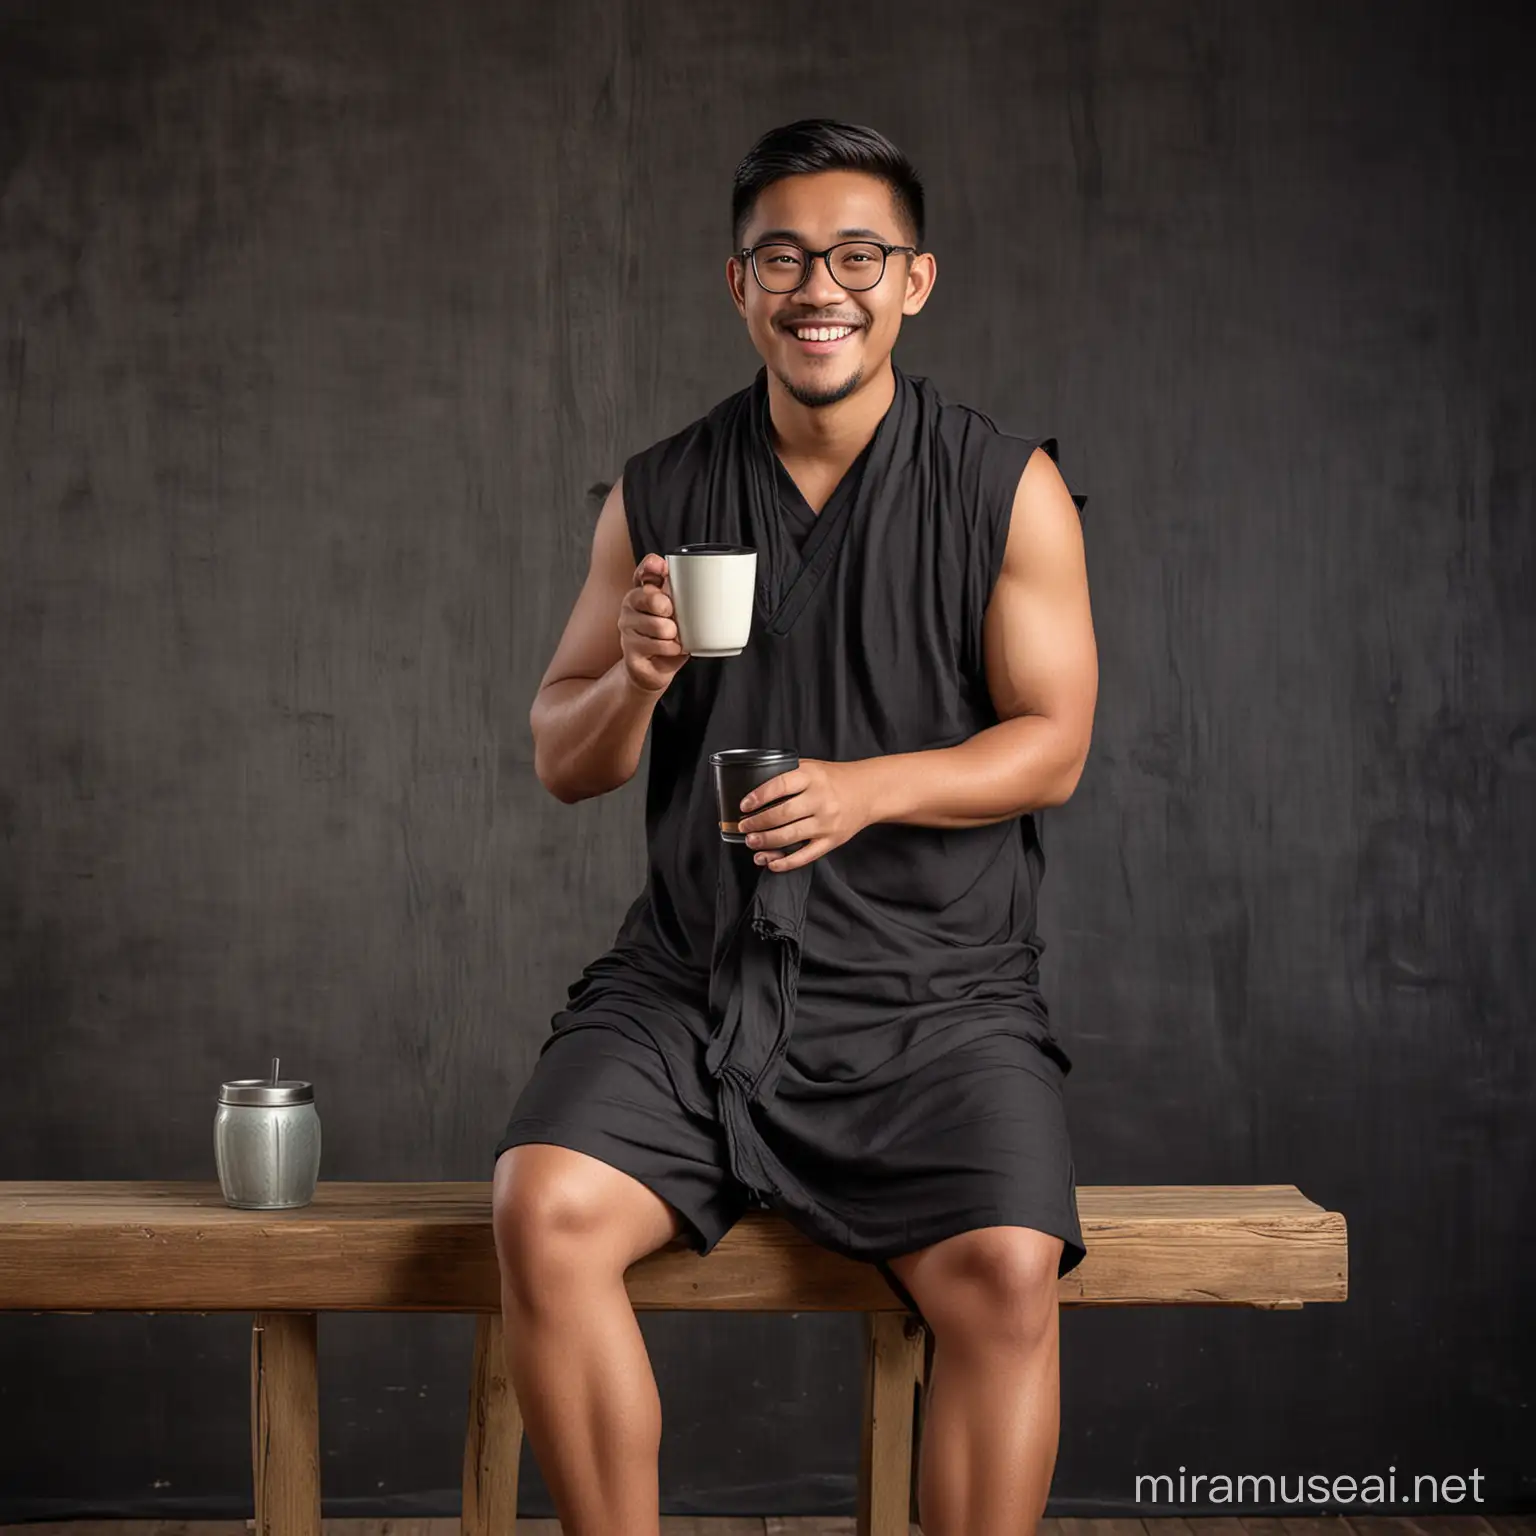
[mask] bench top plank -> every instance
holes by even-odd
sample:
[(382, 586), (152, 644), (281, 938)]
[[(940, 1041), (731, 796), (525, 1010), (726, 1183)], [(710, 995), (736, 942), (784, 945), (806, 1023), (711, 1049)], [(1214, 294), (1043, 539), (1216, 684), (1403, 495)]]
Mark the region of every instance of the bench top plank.
[[(486, 1182), (320, 1182), (311, 1205), (284, 1211), (233, 1210), (224, 1204), (217, 1181), (0, 1181), (0, 1310), (255, 1311), (490, 1311), (499, 1308), (499, 1278), (491, 1229), (491, 1184)], [(1347, 1289), (1347, 1240), (1344, 1216), (1320, 1207), (1291, 1185), (1205, 1186), (1080, 1186), (1077, 1201), (1089, 1257), (1060, 1283), (1062, 1304), (1235, 1304), (1278, 1306), (1344, 1299)], [(632, 1266), (626, 1280), (637, 1308), (781, 1311), (902, 1309), (876, 1268), (823, 1250), (775, 1215), (751, 1211), (703, 1261), (681, 1240)]]

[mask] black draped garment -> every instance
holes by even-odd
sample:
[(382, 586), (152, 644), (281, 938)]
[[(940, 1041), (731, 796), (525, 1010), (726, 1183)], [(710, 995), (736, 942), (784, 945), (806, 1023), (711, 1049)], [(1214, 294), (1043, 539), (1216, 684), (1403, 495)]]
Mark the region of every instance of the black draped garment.
[[(573, 984), (544, 1049), (573, 1030), (596, 1028), (653, 1045), (664, 1059), (676, 1098), (689, 1114), (722, 1131), (731, 1173), (756, 1204), (778, 1210), (826, 1247), (877, 1262), (970, 1226), (1012, 1219), (1061, 1234), (1063, 1274), (1084, 1257), (1064, 1126), (1053, 1120), (1049, 1158), (956, 1150), (954, 1126), (934, 1130), (932, 1157), (956, 1176), (938, 1184), (927, 1176), (924, 1114), (963, 1114), (972, 1128), (1006, 1113), (983, 1096), (1004, 1094), (1013, 1067), (1056, 1089), (1072, 1063), (1052, 1030), (1038, 981), (1037, 903), (1044, 862), (1033, 814), (962, 830), (877, 822), (803, 868), (777, 874), (753, 863), (753, 850), (719, 839), (710, 754), (720, 748), (771, 747), (838, 762), (957, 745), (998, 721), (984, 675), (983, 618), (1002, 560), (1016, 486), (1031, 452), (1056, 440), (1010, 436), (977, 411), (944, 401), (931, 382), (895, 370), (895, 396), (875, 435), (818, 516), (810, 509), (773, 451), (765, 371), (699, 421), (628, 460), (622, 488), (635, 557), (705, 541), (750, 545), (758, 551), (756, 607), (749, 644), (736, 658), (690, 658), (653, 712), (646, 800), (648, 875), (611, 945)], [(896, 1200), (838, 1180), (839, 1168), (878, 1158), (895, 1125), (907, 1128), (900, 1165), (915, 1170), (909, 1192)], [(1003, 1178), (1010, 1197), (972, 1195), (967, 1172), (990, 1155), (1018, 1165), (984, 1170), (989, 1191)]]

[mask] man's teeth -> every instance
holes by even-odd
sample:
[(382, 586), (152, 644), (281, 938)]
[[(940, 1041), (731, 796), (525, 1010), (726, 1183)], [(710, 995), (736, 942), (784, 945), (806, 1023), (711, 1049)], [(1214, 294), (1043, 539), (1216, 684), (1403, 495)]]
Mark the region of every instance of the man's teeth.
[(836, 326), (832, 327), (798, 327), (794, 329), (794, 334), (803, 341), (830, 341), (839, 339), (851, 333), (854, 327), (850, 326)]

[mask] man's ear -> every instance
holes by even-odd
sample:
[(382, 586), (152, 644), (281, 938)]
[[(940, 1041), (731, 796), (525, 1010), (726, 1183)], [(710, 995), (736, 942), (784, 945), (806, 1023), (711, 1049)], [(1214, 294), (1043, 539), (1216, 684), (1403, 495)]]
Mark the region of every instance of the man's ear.
[(905, 317), (918, 314), (926, 303), (936, 280), (937, 273), (936, 258), (930, 253), (921, 253), (911, 258), (908, 270), (902, 312)]
[(733, 254), (727, 259), (726, 268), (727, 283), (739, 314), (745, 319), (745, 286), (746, 272), (745, 265)]

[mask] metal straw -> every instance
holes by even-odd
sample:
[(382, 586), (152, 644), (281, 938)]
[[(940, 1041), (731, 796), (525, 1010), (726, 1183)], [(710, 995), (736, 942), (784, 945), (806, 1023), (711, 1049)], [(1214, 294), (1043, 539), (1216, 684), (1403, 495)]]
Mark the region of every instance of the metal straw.
[(276, 1086), (279, 1080), (278, 1071), (280, 1058), (274, 1057), (272, 1061), (271, 1076), (271, 1086)]

